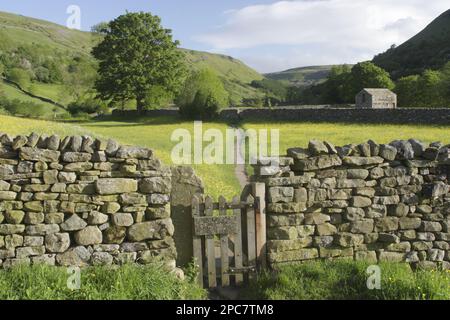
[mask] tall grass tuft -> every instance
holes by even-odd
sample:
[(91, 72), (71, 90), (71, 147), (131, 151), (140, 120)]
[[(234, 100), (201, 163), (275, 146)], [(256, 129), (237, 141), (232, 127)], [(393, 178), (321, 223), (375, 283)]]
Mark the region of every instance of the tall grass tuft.
[(342, 261), (315, 261), (305, 263), (280, 266), (276, 271), (265, 271), (259, 274), (257, 278), (251, 282), (249, 287), (243, 290), (241, 298), (250, 299), (303, 300), (326, 300), (330, 299), (337, 300), (345, 299), (352, 300), (450, 300), (450, 271), (429, 271), (421, 270), (413, 271), (407, 263), (383, 263), (379, 264), (381, 272), (381, 288), (370, 290), (367, 286), (367, 280), (370, 275), (366, 273), (367, 267), (371, 264), (366, 262)]
[(195, 277), (188, 276), (192, 273), (187, 271), (188, 275), (185, 280), (180, 280), (163, 266), (158, 264), (144, 266), (134, 265), (126, 265), (119, 267), (89, 267), (81, 270), (81, 285), (79, 290), (72, 290), (68, 288), (67, 283), (69, 276), (66, 268), (41, 265), (25, 266), (18, 266), (14, 268), (0, 271), (0, 300), (30, 299), (49, 300), (157, 300), (204, 299), (207, 293), (195, 283)]

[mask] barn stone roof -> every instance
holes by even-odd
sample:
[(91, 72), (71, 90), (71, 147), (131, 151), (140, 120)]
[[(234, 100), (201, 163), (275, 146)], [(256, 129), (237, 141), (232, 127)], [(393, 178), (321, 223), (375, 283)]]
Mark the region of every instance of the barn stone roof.
[(360, 92), (364, 91), (371, 95), (376, 95), (385, 94), (396, 95), (391, 90), (383, 88), (365, 88)]

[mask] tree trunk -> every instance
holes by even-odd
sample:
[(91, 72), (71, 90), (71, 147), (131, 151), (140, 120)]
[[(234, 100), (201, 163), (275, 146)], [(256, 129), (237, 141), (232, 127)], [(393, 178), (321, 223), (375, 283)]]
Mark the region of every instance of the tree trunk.
[(137, 103), (137, 110), (138, 114), (143, 114), (145, 105), (144, 104), (144, 99), (142, 98), (138, 98), (136, 99)]

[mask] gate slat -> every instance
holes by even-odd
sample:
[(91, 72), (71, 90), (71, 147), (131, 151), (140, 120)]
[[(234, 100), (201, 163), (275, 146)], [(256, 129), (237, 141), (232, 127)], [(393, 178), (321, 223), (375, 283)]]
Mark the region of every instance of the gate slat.
[[(236, 217), (237, 225), (237, 233), (235, 236), (235, 247), (234, 245), (235, 253), (234, 251), (235, 257), (235, 267), (238, 269), (242, 269), (243, 265), (242, 236), (242, 213), (241, 209), (234, 209), (233, 212)], [(235, 278), (236, 285), (238, 285), (242, 284), (243, 280), (243, 275), (241, 274), (237, 274), (236, 273)], [(234, 197), (233, 198), (233, 204), (237, 205), (240, 202), (238, 197), (236, 196)]]
[[(229, 286), (230, 284), (230, 280), (228, 272), (229, 270), (229, 258), (228, 235), (221, 235), (220, 238), (221, 260), (221, 274), (222, 286)], [(225, 216), (227, 215), (227, 211), (226, 206), (227, 208), (226, 200), (223, 196), (219, 196), (219, 212), (221, 216)]]
[[(197, 265), (199, 274), (198, 275), (198, 281), (201, 287), (203, 287), (203, 265), (202, 244), (202, 240), (200, 236), (196, 236), (193, 230), (193, 247), (194, 263)], [(200, 216), (200, 209), (199, 200), (195, 195), (192, 199), (191, 207), (192, 211), (192, 216)]]
[[(205, 236), (206, 240), (207, 259), (208, 275), (208, 284), (210, 288), (217, 287), (216, 270), (215, 245), (214, 244), (214, 235), (209, 236)], [(205, 216), (213, 216), (213, 201), (211, 197), (207, 196), (205, 200)]]
[[(248, 267), (256, 265), (256, 232), (255, 210), (251, 207), (247, 207), (246, 211), (247, 231), (247, 251), (248, 263)], [(255, 200), (252, 195), (248, 195), (246, 200), (248, 204), (254, 204)]]

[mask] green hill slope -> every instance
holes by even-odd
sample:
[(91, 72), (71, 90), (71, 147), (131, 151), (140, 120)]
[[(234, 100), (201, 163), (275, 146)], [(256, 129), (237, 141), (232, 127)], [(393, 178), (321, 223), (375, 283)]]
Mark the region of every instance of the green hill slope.
[(201, 68), (208, 67), (216, 71), (224, 83), (225, 88), (229, 93), (233, 104), (238, 105), (243, 98), (249, 98), (262, 97), (264, 92), (250, 86), (250, 83), (254, 80), (260, 80), (264, 78), (263, 76), (240, 61), (232, 57), (219, 54), (215, 54), (192, 50), (182, 49), (186, 56), (189, 65), (193, 68)]
[(266, 77), (273, 80), (278, 80), (288, 85), (300, 87), (304, 87), (314, 85), (325, 81), (333, 65), (326, 65), (324, 66), (312, 66), (296, 68), (291, 69), (279, 72), (265, 74)]
[(412, 38), (401, 45), (376, 56), (373, 60), (374, 63), (388, 71), (394, 79), (409, 75), (420, 74), (426, 69), (440, 69), (446, 62), (450, 61), (450, 9), (442, 14), (433, 21), (422, 31)]
[[(95, 73), (95, 61), (90, 53), (93, 46), (101, 40), (101, 36), (93, 33), (74, 30), (50, 22), (8, 13), (0, 12), (0, 61), (5, 65), (7, 70), (18, 67), (27, 70), (32, 80), (24, 89), (32, 89), (34, 94), (67, 104), (71, 99), (66, 97), (71, 93), (61, 84), (66, 83), (70, 89), (70, 83), (67, 79), (73, 79), (77, 85), (88, 86), (84, 83), (79, 84), (78, 78), (86, 74)], [(215, 70), (222, 79), (232, 99), (233, 104), (239, 104), (242, 99), (263, 96), (262, 92), (250, 86), (251, 80), (261, 80), (263, 76), (236, 59), (227, 56), (191, 50), (181, 49), (185, 53), (188, 64), (193, 68), (209, 67)], [(41, 80), (49, 71), (58, 73), (57, 79)], [(89, 79), (83, 82), (89, 83)]]
[(46, 21), (9, 13), (0, 12), (0, 32), (1, 42), (0, 47), (3, 49), (9, 49), (16, 48), (20, 45), (39, 44), (45, 46), (49, 46), (55, 49), (64, 51), (69, 50), (77, 53), (81, 53), (90, 56), (91, 47), (101, 38), (99, 36), (91, 33), (74, 30)]

